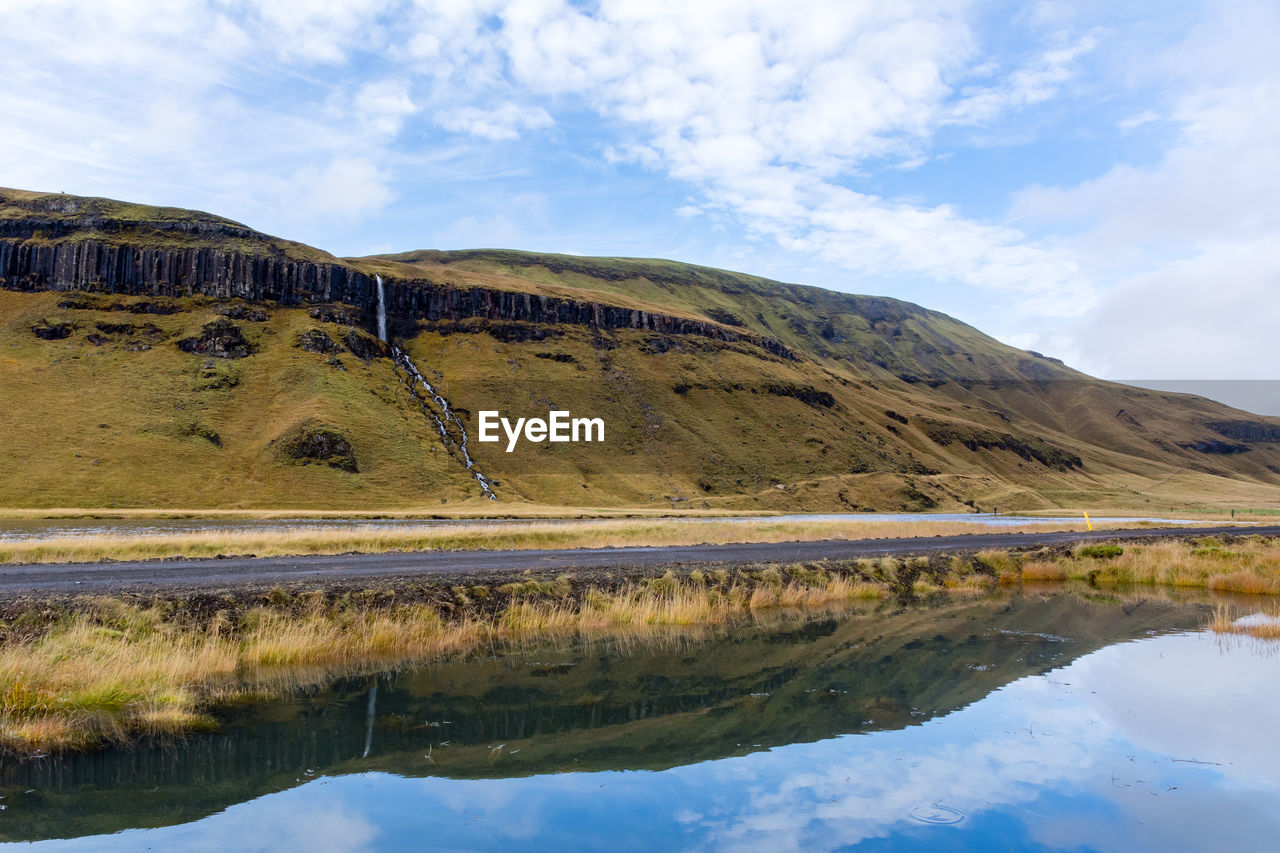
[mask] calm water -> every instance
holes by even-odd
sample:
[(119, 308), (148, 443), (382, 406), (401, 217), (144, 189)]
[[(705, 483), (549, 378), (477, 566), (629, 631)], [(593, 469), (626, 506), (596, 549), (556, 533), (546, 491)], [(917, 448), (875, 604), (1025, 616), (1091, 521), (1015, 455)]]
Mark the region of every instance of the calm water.
[(828, 850), (832, 849), (1271, 850), (1280, 831), (1280, 656), (1259, 643), (1223, 644), (1199, 631), (1209, 609), (1202, 604), (1025, 594), (1011, 598), (774, 623), (625, 651), (605, 645), (524, 653), (343, 682), (328, 691), (224, 711), (222, 730), (182, 744), (2, 766), (0, 836), (47, 849), (479, 850), (630, 849)]
[[(321, 528), (359, 529), (364, 528), (396, 528), (449, 525), (504, 525), (609, 523), (619, 519), (588, 519), (566, 518), (519, 519), (468, 518), (460, 519), (293, 518), (268, 520), (248, 519), (0, 519), (0, 542), (39, 539), (57, 536), (125, 535), (155, 535), (215, 531), (243, 533), (275, 532)], [(848, 521), (905, 523), (922, 522), (964, 522), (995, 527), (1080, 522), (1082, 517), (1038, 517), (1007, 515), (944, 513), (847, 513), (843, 514), (806, 514), (771, 516), (701, 517), (669, 519), (690, 524), (728, 522), (747, 524), (786, 521)], [(1092, 519), (1096, 524), (1148, 521), (1165, 524), (1197, 524), (1194, 520), (1159, 518), (1101, 517)]]

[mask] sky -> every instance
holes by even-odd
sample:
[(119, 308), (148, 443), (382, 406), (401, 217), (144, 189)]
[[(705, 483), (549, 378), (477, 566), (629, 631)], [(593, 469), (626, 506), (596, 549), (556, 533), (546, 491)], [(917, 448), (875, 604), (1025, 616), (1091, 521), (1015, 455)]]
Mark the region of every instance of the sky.
[(1052, 355), (1094, 375), (1123, 379), (1279, 379), (1280, 369), (1280, 3), (1263, 2), (1000, 2), (664, 0), (356, 0), (0, 2), (0, 185), (202, 209), (345, 256), (423, 248), (497, 247), (580, 254), (672, 258), (843, 291), (894, 296), (946, 312), (1008, 343)]

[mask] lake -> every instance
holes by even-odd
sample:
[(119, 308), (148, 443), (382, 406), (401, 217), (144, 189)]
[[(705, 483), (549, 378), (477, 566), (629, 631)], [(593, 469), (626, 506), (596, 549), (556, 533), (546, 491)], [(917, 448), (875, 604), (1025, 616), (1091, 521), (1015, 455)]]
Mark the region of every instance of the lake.
[(220, 729), (182, 742), (0, 764), (0, 838), (51, 850), (224, 849), (335, 851), (424, 849), (481, 850), (591, 849), (867, 850), (1207, 850), (1272, 848), (1280, 828), (1280, 646), (1245, 640), (1223, 641), (1201, 630), (1213, 607), (1203, 595), (1156, 591), (1113, 595), (1083, 588), (1069, 592), (1021, 592), (974, 600), (868, 605), (866, 610), (768, 617), (766, 621), (663, 638), (530, 649), (339, 681), (328, 688), (219, 710)]

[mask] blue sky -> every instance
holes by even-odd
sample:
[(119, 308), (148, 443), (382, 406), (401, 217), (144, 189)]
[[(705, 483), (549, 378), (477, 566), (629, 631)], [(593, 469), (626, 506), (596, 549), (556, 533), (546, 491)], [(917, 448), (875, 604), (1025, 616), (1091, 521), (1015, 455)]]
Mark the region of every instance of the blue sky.
[(206, 209), (344, 255), (423, 248), (505, 247), (588, 254), (670, 257), (846, 291), (894, 295), (951, 313), (1013, 344), (1056, 355), (1089, 372), (1113, 378), (1276, 378), (1280, 341), (1280, 102), (1280, 9), (1274, 2), (1146, 3), (831, 2), (472, 0), (337, 2), (139, 2), (55, 3), (0, 3), (0, 184)]

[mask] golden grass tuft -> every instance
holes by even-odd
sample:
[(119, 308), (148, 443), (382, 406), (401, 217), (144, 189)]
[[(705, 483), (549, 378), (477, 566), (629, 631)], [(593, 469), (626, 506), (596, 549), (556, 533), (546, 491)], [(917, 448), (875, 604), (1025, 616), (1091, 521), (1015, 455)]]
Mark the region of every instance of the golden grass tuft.
[(1208, 588), (1217, 591), (1222, 591), (1256, 595), (1273, 595), (1280, 591), (1276, 579), (1263, 577), (1255, 573), (1247, 571), (1235, 571), (1235, 572), (1215, 574), (1208, 578), (1207, 583)]
[(992, 590), (996, 584), (996, 579), (988, 575), (975, 572), (948, 576), (944, 582), (945, 588), (951, 592), (972, 595), (984, 594)]
[(975, 554), (973, 559), (975, 564), (979, 569), (992, 575), (1000, 584), (1016, 583), (1020, 576), (1020, 556), (1001, 549), (985, 549)]
[(1066, 569), (1058, 563), (1040, 560), (1025, 563), (1021, 568), (1022, 579), (1029, 581), (1063, 581), (1067, 579)]
[(1234, 618), (1229, 608), (1220, 604), (1216, 609), (1208, 624), (1209, 629), (1215, 633), (1222, 635), (1244, 636), (1262, 640), (1280, 640), (1280, 618), (1274, 616), (1244, 621)]

